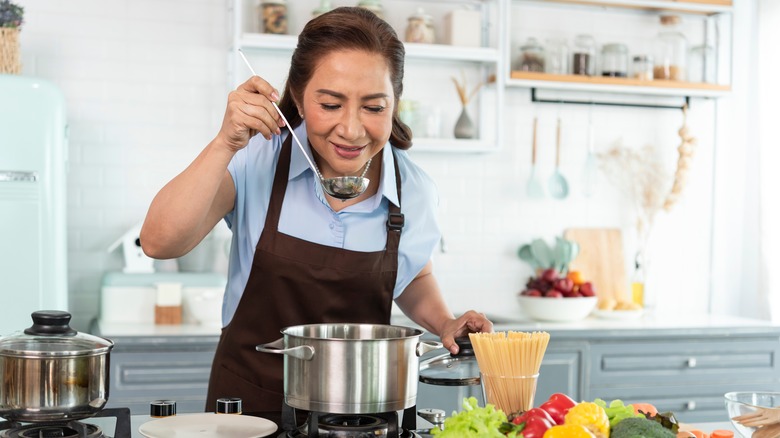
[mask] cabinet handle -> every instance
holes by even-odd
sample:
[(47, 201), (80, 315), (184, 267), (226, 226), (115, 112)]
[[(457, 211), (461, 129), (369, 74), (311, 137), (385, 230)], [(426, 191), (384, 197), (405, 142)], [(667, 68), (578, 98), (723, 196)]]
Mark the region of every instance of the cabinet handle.
[(19, 171), (0, 171), (0, 182), (33, 182), (37, 181), (37, 172)]
[(694, 411), (696, 408), (696, 402), (692, 400), (690, 401), (688, 401), (686, 407), (688, 411)]
[(687, 360), (687, 366), (690, 368), (695, 368), (697, 365), (697, 361), (695, 357), (692, 357)]

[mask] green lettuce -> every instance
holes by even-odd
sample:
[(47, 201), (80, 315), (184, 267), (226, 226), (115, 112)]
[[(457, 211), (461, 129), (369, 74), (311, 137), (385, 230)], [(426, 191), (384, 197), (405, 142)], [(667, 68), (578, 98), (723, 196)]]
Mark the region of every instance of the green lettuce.
[(493, 437), (497, 438), (514, 437), (516, 434), (505, 435), (498, 430), (500, 426), (507, 421), (507, 417), (503, 411), (496, 409), (494, 405), (488, 404), (484, 407), (479, 407), (476, 397), (470, 397), (464, 399), (462, 404), (463, 410), (458, 413), (454, 412), (453, 415), (446, 419), (444, 423), (444, 430), (433, 429), (432, 434), (440, 438), (489, 438)]

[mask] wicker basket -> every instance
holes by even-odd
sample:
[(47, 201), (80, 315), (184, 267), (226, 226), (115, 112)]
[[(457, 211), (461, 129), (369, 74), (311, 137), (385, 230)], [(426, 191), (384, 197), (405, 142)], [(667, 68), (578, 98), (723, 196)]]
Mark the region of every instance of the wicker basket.
[(21, 67), (19, 37), (19, 28), (0, 28), (0, 74), (21, 74)]

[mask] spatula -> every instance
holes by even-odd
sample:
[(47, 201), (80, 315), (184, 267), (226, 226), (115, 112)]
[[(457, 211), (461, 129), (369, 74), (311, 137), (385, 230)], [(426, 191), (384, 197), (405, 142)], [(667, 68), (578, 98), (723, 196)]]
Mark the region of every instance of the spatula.
[(556, 153), (555, 170), (548, 182), (548, 189), (552, 197), (559, 199), (567, 198), (569, 190), (567, 181), (560, 171), (560, 151), (561, 129), (561, 121), (559, 117), (557, 122), (556, 137)]

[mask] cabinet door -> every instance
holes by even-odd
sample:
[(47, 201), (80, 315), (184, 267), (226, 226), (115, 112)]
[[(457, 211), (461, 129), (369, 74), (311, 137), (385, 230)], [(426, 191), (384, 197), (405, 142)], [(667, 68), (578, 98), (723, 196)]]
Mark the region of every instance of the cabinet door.
[(581, 369), (583, 349), (578, 347), (558, 347), (553, 345), (548, 348), (542, 363), (535, 398), (534, 405), (537, 406), (545, 401), (554, 393), (563, 393), (578, 401), (584, 394), (582, 388)]

